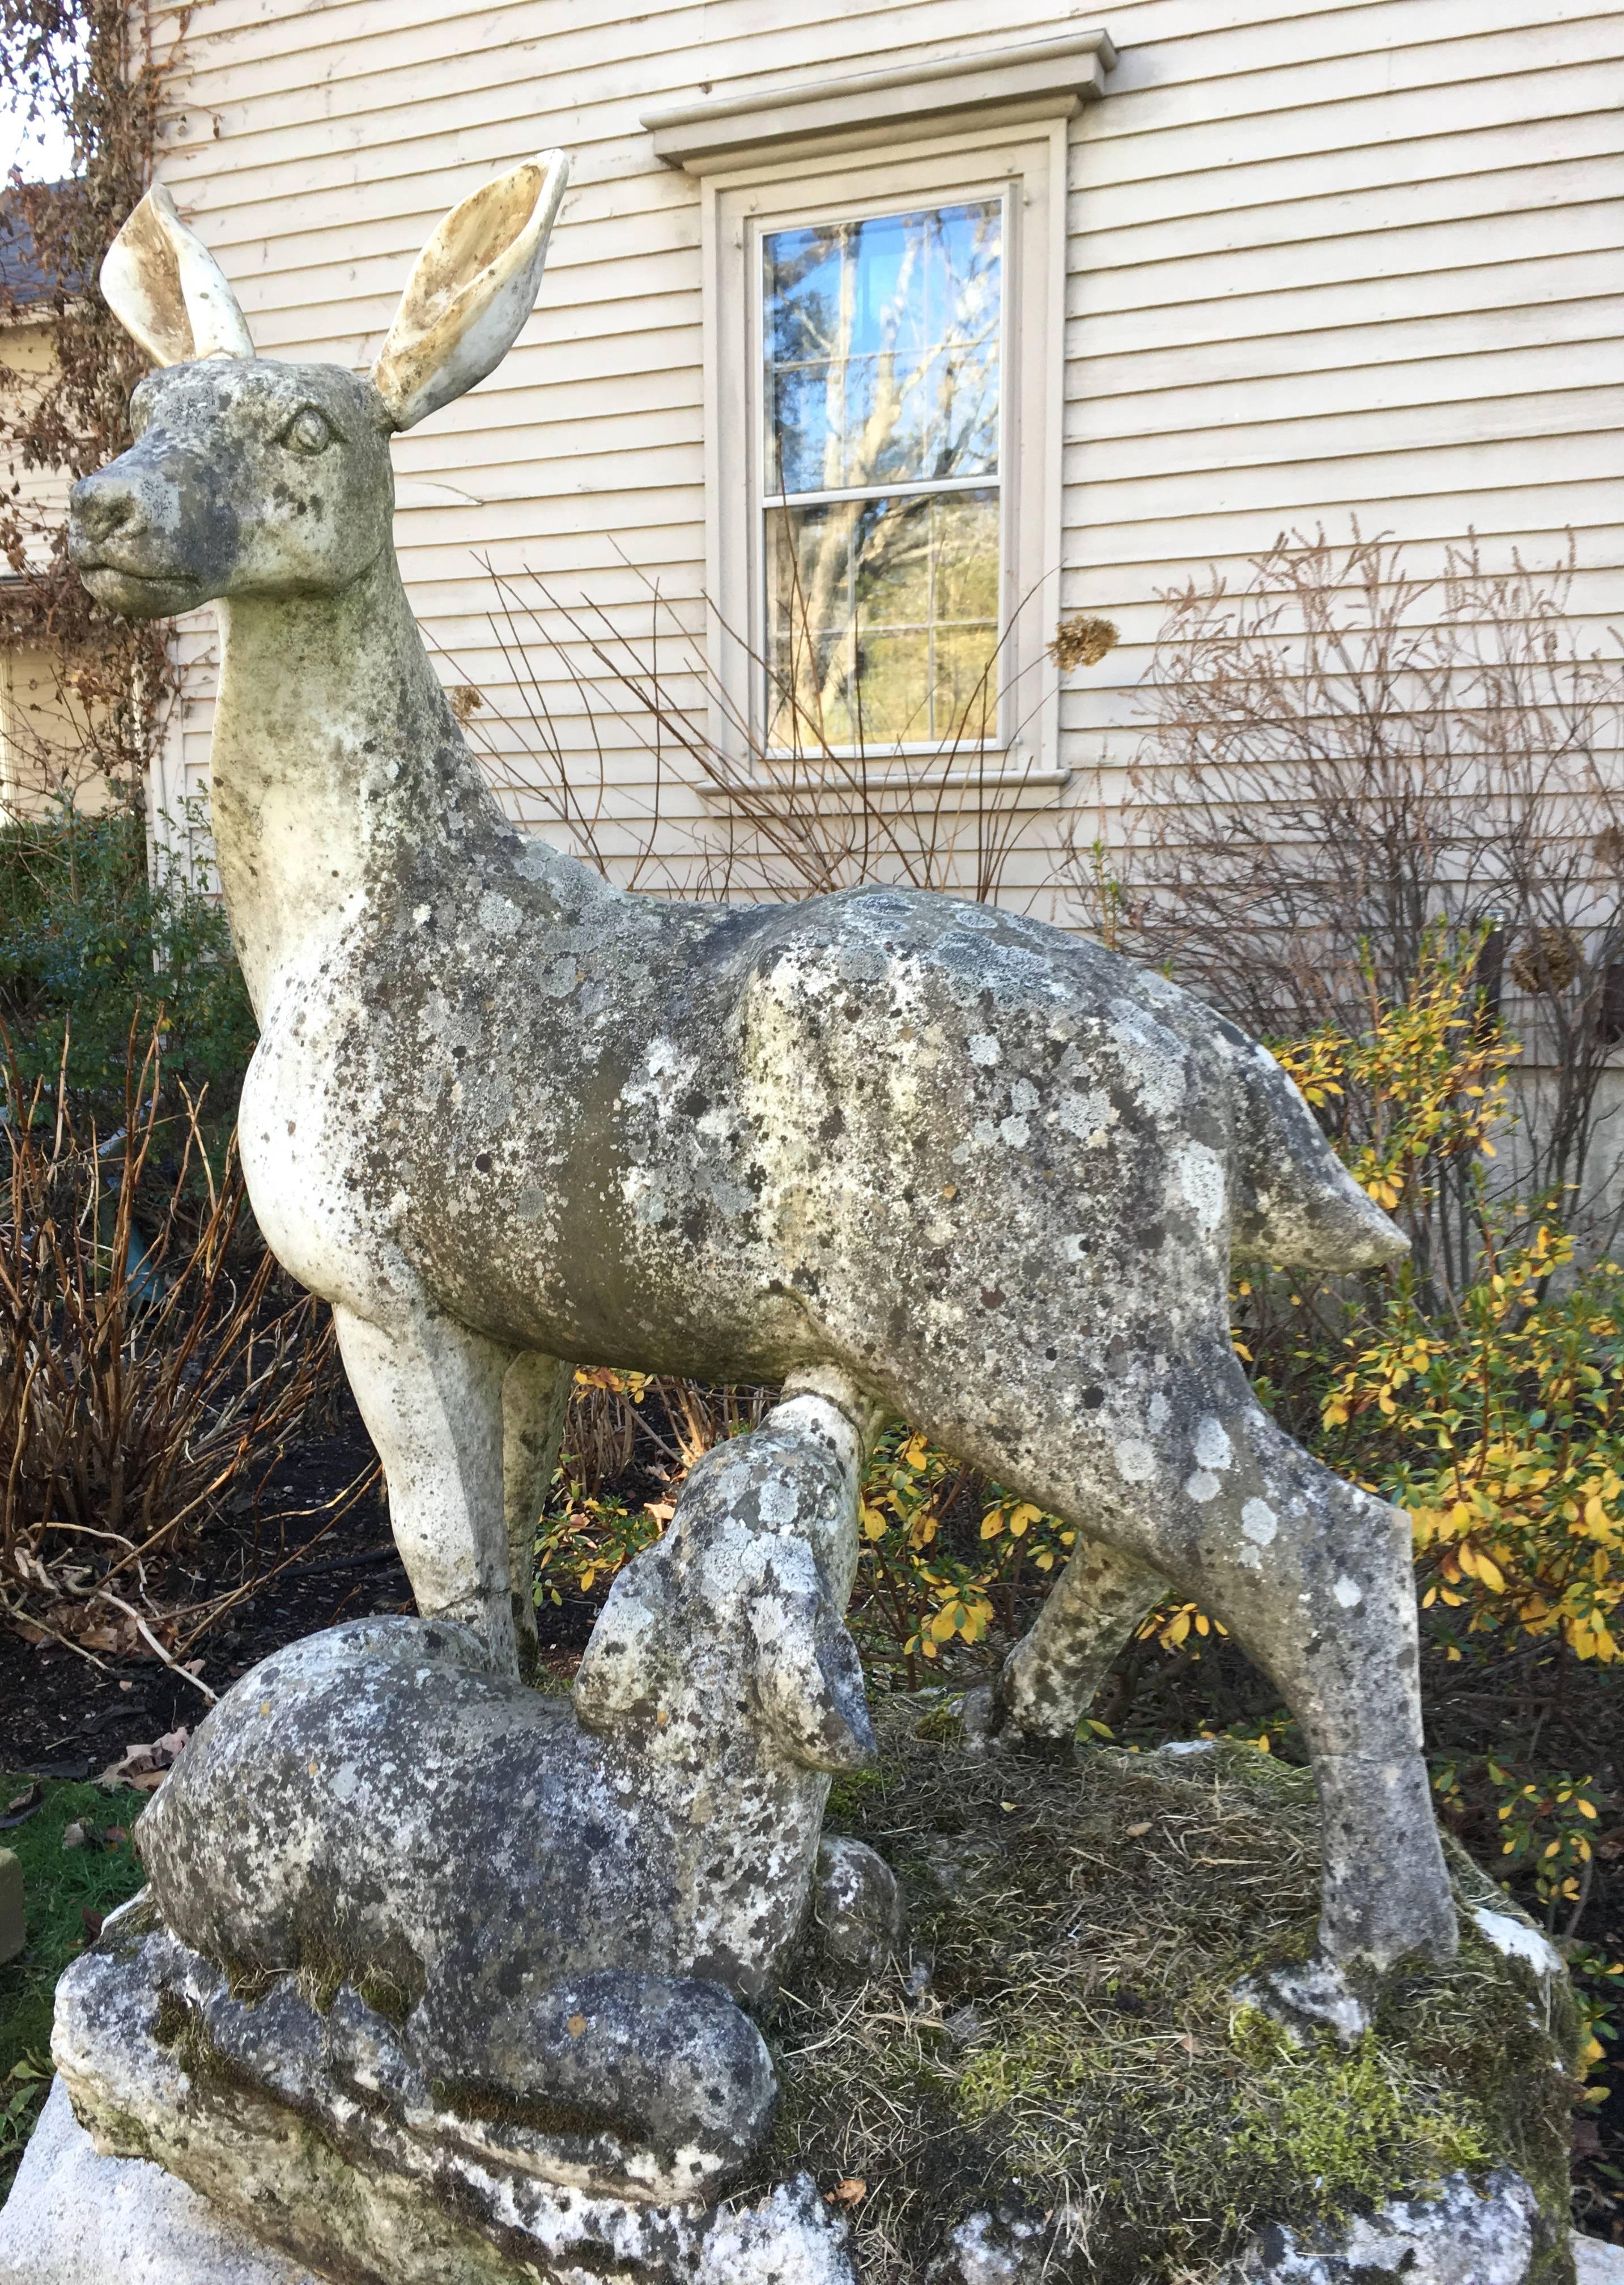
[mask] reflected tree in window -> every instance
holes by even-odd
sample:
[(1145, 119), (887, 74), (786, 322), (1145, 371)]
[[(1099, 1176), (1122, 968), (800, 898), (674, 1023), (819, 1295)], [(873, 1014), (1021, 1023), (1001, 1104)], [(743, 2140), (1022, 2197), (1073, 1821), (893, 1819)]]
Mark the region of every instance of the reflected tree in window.
[(775, 232), (764, 240), (765, 527), (769, 743), (781, 750), (922, 743), (982, 734), (992, 715), (998, 640), (1002, 217), (1000, 202), (988, 200)]

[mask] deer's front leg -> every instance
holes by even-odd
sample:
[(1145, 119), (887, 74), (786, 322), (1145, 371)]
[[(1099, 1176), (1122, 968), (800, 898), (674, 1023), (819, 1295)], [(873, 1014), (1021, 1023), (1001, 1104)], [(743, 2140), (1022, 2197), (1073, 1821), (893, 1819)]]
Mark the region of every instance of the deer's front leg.
[(422, 1616), (467, 1621), (481, 1629), (501, 1667), (518, 1671), (504, 1509), (502, 1386), (512, 1355), (424, 1304), (404, 1307), (386, 1328), (335, 1307), (334, 1317), (340, 1347), (357, 1403), (385, 1469), (393, 1533)]

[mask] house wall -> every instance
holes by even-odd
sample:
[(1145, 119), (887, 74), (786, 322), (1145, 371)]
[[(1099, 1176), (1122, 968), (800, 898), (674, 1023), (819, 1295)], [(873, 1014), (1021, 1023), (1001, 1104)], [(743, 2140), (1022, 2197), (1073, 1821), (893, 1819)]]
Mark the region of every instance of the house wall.
[[(581, 647), (530, 651), (537, 683), (526, 701), (490, 622), (490, 576), (530, 569), (633, 639), (647, 632), (652, 585), (690, 629), (702, 620), (703, 527), (698, 184), (656, 161), (639, 114), (653, 106), (1105, 25), (1121, 52), (1105, 96), (1071, 125), (1063, 603), (1114, 619), (1124, 640), (1102, 665), (1069, 679), (1062, 716), (1072, 801), (1113, 800), (1136, 741), (1133, 697), (1160, 613), (1156, 591), (1210, 563), (1234, 576), (1284, 527), (1381, 530), (1433, 549), (1475, 530), (1489, 559), (1557, 556), (1571, 527), (1581, 567), (1574, 600), (1599, 630), (1619, 616), (1624, 200), (1615, 117), (1624, 90), (1624, 8), (1523, 0), (1118, 0), (1070, 11), (1029, 0), (651, 0), (632, 14), (608, 1), (200, 0), (185, 38), (184, 112), (168, 141), (161, 173), (233, 282), (264, 352), (360, 364), (375, 353), (415, 253), (443, 210), (488, 176), (547, 144), (567, 147), (575, 165), (537, 317), (495, 377), (396, 444), (402, 566), (447, 679), (484, 695), (476, 726), (514, 749), (528, 707), (545, 701), (575, 774), (590, 782), (605, 751), (610, 816), (634, 820), (649, 798), (647, 750), (624, 723), (583, 720)], [(206, 768), (213, 633), (201, 623), (183, 633), (191, 695), (159, 797), (173, 804)]]
[[(42, 814), (63, 791), (72, 792), (80, 807), (93, 812), (105, 806), (109, 793), (105, 780), (85, 767), (82, 727), (54, 652), (36, 641), (14, 640), (14, 624), (6, 610), (9, 567), (0, 558), (0, 818)], [(0, 404), (10, 421), (35, 404), (55, 372), (56, 348), (49, 324), (26, 317), (0, 327)], [(59, 472), (26, 468), (14, 459), (4, 464), (8, 505), (19, 511), (26, 560), (43, 565), (50, 557), (51, 536), (66, 514), (68, 482)]]

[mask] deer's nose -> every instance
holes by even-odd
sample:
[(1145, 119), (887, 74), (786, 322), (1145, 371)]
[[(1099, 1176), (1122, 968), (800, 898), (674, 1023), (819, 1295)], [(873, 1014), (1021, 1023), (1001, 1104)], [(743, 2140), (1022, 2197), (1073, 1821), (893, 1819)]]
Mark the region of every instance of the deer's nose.
[(134, 489), (121, 479), (103, 474), (82, 479), (73, 487), (71, 496), (71, 518), (80, 538), (92, 543), (103, 543), (129, 523), (136, 514), (137, 504)]

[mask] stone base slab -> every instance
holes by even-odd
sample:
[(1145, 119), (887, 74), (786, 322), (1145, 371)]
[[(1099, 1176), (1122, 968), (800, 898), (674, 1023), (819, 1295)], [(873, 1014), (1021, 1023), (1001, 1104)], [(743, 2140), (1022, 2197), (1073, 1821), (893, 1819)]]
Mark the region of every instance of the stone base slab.
[[(58, 1988), (52, 2053), (75, 2108), (104, 2150), (161, 2164), (248, 2234), (318, 2275), (347, 2285), (856, 2285), (844, 2226), (804, 2173), (749, 2206), (644, 2203), (565, 2185), (534, 2170), (497, 2122), (458, 2121), (454, 2138), (433, 2096), (420, 2089), (402, 2106), (387, 2100), (388, 2072), (322, 2069), (298, 2041), (227, 2053), (197, 2033), (195, 2002), (219, 1982), (210, 1967), (129, 1908), (107, 1921), (98, 1944), (70, 1965)], [(345, 1984), (330, 2002), (330, 2022), (370, 2014)], [(380, 2046), (389, 2026), (373, 2025)]]
[(0, 2285), (322, 2285), (310, 2270), (258, 2245), (185, 2184), (146, 2161), (101, 2156), (74, 2114), (65, 2085), (59, 2077), (53, 2085), (0, 2218)]

